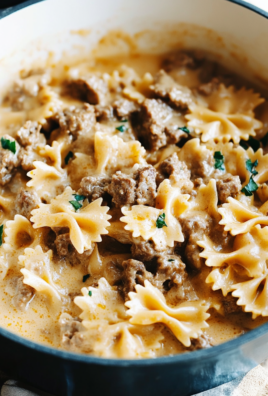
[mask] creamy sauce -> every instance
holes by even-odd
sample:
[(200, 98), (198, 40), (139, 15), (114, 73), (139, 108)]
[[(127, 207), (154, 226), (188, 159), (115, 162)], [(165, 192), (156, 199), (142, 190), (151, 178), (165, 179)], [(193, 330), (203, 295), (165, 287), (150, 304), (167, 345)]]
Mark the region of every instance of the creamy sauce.
[[(113, 58), (94, 58), (72, 65), (62, 63), (47, 70), (24, 71), (7, 93), (3, 93), (0, 111), (0, 130), (5, 139), (14, 138), (30, 157), (28, 169), (23, 158), (9, 170), (12, 175), (8, 183), (0, 174), (0, 190), (1, 222), (4, 226), (3, 243), (0, 251), (2, 276), (0, 280), (1, 326), (22, 336), (47, 345), (109, 357), (152, 357), (185, 352), (191, 349), (165, 325), (152, 321), (149, 335), (142, 332), (146, 326), (136, 322), (127, 343), (123, 332), (110, 335), (112, 325), (130, 321), (125, 306), (127, 284), (122, 263), (132, 259), (145, 263), (146, 276), (138, 282), (134, 274), (132, 281), (144, 286), (144, 279), (151, 279), (153, 287), (158, 288), (169, 307), (178, 308), (185, 301), (204, 301), (209, 304), (207, 326), (198, 329), (199, 336), (205, 331), (204, 347), (221, 343), (238, 336), (266, 321), (267, 313), (266, 303), (245, 312), (245, 304), (237, 305), (237, 296), (231, 296), (231, 288), (228, 293), (233, 308), (229, 310), (221, 290), (212, 290), (212, 283), (205, 282), (214, 267), (208, 265), (208, 256), (198, 256), (204, 250), (196, 243), (205, 236), (212, 240), (214, 256), (236, 252), (235, 237), (218, 225), (221, 218), (217, 211), (228, 200), (220, 201), (220, 181), (226, 173), (245, 184), (248, 175), (242, 164), (238, 167), (239, 140), (248, 141), (241, 131), (248, 127), (238, 120), (236, 135), (224, 137), (219, 134), (214, 137), (208, 121), (202, 130), (202, 113), (195, 124), (195, 105), (205, 110), (213, 108), (221, 123), (220, 114), (250, 117), (255, 126), (250, 128), (259, 143), (268, 131), (267, 103), (252, 105), (255, 99), (247, 92), (238, 98), (236, 94), (242, 86), (251, 87), (248, 83), (200, 55), (190, 53), (184, 62), (175, 56), (168, 64), (167, 56), (138, 54)], [(140, 215), (149, 208), (165, 211), (168, 226), (163, 226), (158, 246), (154, 239), (155, 257), (144, 260), (130, 247), (141, 242), (121, 220), (124, 206), (130, 210), (136, 205), (142, 205), (142, 200), (118, 204), (118, 200), (110, 187), (100, 194), (111, 217), (108, 237), (101, 233), (103, 241), (89, 237), (79, 253), (71, 234), (65, 229), (69, 225), (56, 219), (52, 227), (33, 221), (31, 210), (41, 210), (42, 204), (52, 209), (54, 199), (70, 186), (74, 192), (85, 197), (76, 201), (80, 206), (76, 211), (70, 206), (68, 210), (78, 214), (95, 200), (81, 184), (82, 178), (106, 176), (111, 184), (116, 171), (120, 170), (136, 183), (135, 172), (146, 165), (155, 169), (162, 178), (154, 188), (153, 205), (146, 201)], [(84, 310), (74, 297), (81, 296), (81, 288), (86, 287), (87, 296), (93, 296), (101, 278), (107, 279), (117, 309), (122, 311), (119, 321), (107, 319), (101, 310), (113, 311), (100, 303)], [(161, 208), (160, 183), (167, 179), (180, 194), (188, 195), (189, 207), (183, 213), (180, 197), (168, 216), (166, 206)], [(232, 186), (226, 198), (232, 197), (249, 209), (257, 211), (267, 202), (268, 178), (262, 177), (258, 187), (265, 192), (250, 199)], [(64, 332), (62, 312), (75, 319), (84, 311), (76, 326), (86, 326), (85, 321), (104, 321), (102, 325), (113, 343), (108, 346), (98, 338), (102, 330), (70, 329)], [(172, 175), (161, 171), (162, 162), (173, 155), (192, 172), (191, 179), (184, 174), (173, 180)], [(50, 248), (54, 251), (49, 262), (49, 276), (44, 271), (45, 265), (41, 258), (27, 262), (20, 259), (27, 256), (26, 248), (36, 249), (40, 245), (46, 255)], [(42, 128), (37, 142), (24, 143), (17, 133), (27, 120), (38, 123), (32, 129)], [(162, 273), (158, 261), (164, 255), (181, 267), (176, 276), (183, 278), (181, 282), (170, 280), (168, 271)], [(174, 92), (165, 85), (152, 89), (159, 81), (155, 75), (164, 66), (175, 87)], [(199, 193), (201, 186), (208, 188), (211, 179), (215, 180), (215, 189), (204, 193), (210, 202), (215, 192), (218, 200), (214, 209), (204, 205), (204, 200)], [(254, 279), (256, 275), (248, 276), (241, 268), (247, 269), (243, 258), (237, 256), (237, 263), (240, 267), (233, 276), (240, 283)], [(67, 107), (74, 106), (80, 110), (84, 102), (89, 102), (93, 113), (88, 116), (63, 113)], [(26, 174), (36, 167), (33, 161), (40, 161), (53, 168), (53, 174)], [(21, 271), (24, 267), (52, 288), (35, 287), (37, 279), (27, 282)], [(16, 284), (18, 278), (30, 293), (20, 306), (16, 298), (21, 291)], [(131, 108), (125, 116), (120, 114), (114, 103), (123, 97)], [(224, 168), (217, 172), (213, 155), (217, 150), (224, 154)], [(31, 207), (23, 195), (18, 203), (18, 195), (25, 190), (36, 195), (36, 201)], [(62, 235), (71, 238), (65, 254), (56, 241)], [(54, 140), (63, 146), (54, 154), (44, 149), (45, 143), (51, 146)], [(29, 232), (13, 220), (16, 213), (24, 216)], [(158, 98), (159, 108), (149, 111), (144, 102)], [(165, 103), (163, 111), (169, 114), (166, 121), (154, 119), (153, 111), (158, 114)], [(166, 131), (175, 126), (177, 131), (184, 127), (189, 129), (179, 137)], [(17, 241), (8, 246), (7, 230), (17, 234)], [(194, 138), (202, 145), (195, 152), (187, 146)], [(131, 144), (139, 140), (146, 147), (147, 152), (141, 147), (129, 149)], [(3, 169), (6, 151), (2, 144), (0, 165)], [(103, 140), (97, 151), (96, 133), (102, 133)], [(62, 199), (53, 213), (64, 213)], [(171, 230), (171, 242), (165, 242), (165, 230)], [(60, 308), (53, 303), (51, 289), (60, 302)], [(165, 143), (154, 142), (159, 130)], [(230, 267), (234, 264), (227, 258), (221, 268)], [(177, 91), (182, 87), (190, 89), (181, 97)], [(80, 229), (87, 230), (87, 220), (81, 220)], [(250, 234), (257, 246), (262, 237)], [(89, 75), (98, 80), (85, 85)], [(211, 133), (212, 139), (203, 139), (205, 133)], [(89, 117), (98, 118), (90, 127)], [(93, 337), (95, 344), (89, 346), (88, 338)], [(187, 180), (188, 187), (182, 187), (181, 180)], [(151, 125), (156, 125), (156, 132), (150, 132)], [(42, 264), (40, 268), (34, 268), (39, 259)], [(198, 326), (193, 318), (190, 327)], [(252, 312), (259, 316), (253, 321)], [(182, 234), (182, 239), (177, 238), (179, 230)], [(143, 241), (154, 240), (143, 236)], [(69, 152), (73, 155), (65, 162)], [(160, 233), (158, 225), (154, 235)], [(190, 343), (192, 349), (200, 347)], [(129, 186), (124, 192), (125, 197), (129, 191)], [(197, 218), (196, 224), (191, 222), (193, 218)], [(113, 145), (118, 144), (119, 149), (114, 149)], [(267, 161), (261, 156), (258, 161)]]

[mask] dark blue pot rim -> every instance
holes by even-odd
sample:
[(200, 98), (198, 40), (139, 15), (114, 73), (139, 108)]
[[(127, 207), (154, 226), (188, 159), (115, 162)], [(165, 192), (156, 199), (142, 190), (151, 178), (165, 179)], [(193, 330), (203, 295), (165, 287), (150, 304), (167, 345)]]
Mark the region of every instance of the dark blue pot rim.
[[(156, 366), (164, 364), (178, 364), (187, 363), (214, 358), (223, 354), (235, 350), (253, 340), (257, 339), (267, 333), (268, 333), (268, 322), (251, 331), (234, 339), (208, 349), (204, 349), (182, 354), (163, 357), (159, 357), (155, 359), (139, 359), (135, 360), (121, 359), (110, 359), (84, 355), (65, 351), (57, 349), (34, 342), (13, 333), (5, 329), (0, 327), (0, 335), (14, 342), (42, 353), (75, 362), (95, 364), (101, 366), (116, 366), (120, 367), (137, 366), (141, 367), (150, 365)], [(28, 0), (16, 6), (10, 7), (4, 10), (0, 11), (0, 19), (8, 16), (22, 9), (45, 0)], [(265, 11), (257, 7), (242, 0), (225, 0), (238, 5), (239, 5), (252, 11), (268, 19), (268, 12)]]

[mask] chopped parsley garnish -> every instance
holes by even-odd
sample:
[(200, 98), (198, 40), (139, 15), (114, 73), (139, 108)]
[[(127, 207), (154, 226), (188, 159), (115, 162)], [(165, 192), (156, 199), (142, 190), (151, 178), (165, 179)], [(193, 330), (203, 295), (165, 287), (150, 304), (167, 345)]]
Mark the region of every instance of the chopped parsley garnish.
[(16, 152), (16, 143), (15, 141), (11, 141), (3, 137), (1, 139), (1, 144), (3, 149), (7, 149), (10, 150), (14, 155)]
[(240, 139), (239, 145), (243, 147), (246, 151), (249, 147), (253, 147), (252, 148), (255, 153), (260, 147), (260, 141), (256, 139), (254, 139), (251, 135), (248, 140), (249, 141), (241, 140)]
[(123, 132), (127, 131), (127, 127), (125, 125), (121, 125), (117, 127), (116, 126), (116, 130), (120, 131), (118, 132)]
[(83, 276), (83, 282), (87, 282), (86, 281), (90, 276), (90, 274), (87, 274)]
[(176, 260), (172, 259), (168, 259), (168, 262), (174, 262)]
[(124, 119), (122, 120), (120, 121), (124, 123), (128, 122), (128, 119)]
[(75, 200), (69, 201), (69, 203), (74, 207), (75, 211), (76, 211), (82, 207), (83, 205)]
[(0, 246), (2, 246), (3, 240), (2, 242), (3, 232), (4, 225), (1, 225), (0, 228)]
[(184, 132), (188, 134), (190, 134), (190, 130), (185, 126), (181, 127), (179, 127), (178, 130), (182, 130)]
[(74, 155), (72, 151), (68, 151), (70, 152), (66, 155), (65, 160), (65, 164), (67, 165), (68, 164), (70, 159), (73, 158)]
[(88, 294), (91, 298), (92, 295), (92, 293), (91, 289), (88, 293)]
[(254, 181), (252, 176), (251, 174), (249, 181), (247, 185), (243, 187), (241, 191), (247, 196), (252, 196), (253, 194), (253, 192), (257, 191), (258, 187), (257, 183)]
[(256, 161), (252, 163), (253, 162), (249, 159), (247, 160), (246, 161), (246, 168), (251, 174), (255, 176), (255, 175), (259, 174), (258, 173), (255, 168), (258, 166), (258, 160), (256, 160)]
[(224, 163), (224, 157), (221, 153), (220, 151), (216, 151), (214, 154), (215, 163), (214, 165), (215, 169), (218, 169), (223, 171), (225, 170)]
[(86, 197), (83, 195), (75, 194), (73, 195), (76, 201), (84, 201)]
[(159, 215), (156, 221), (156, 224), (157, 228), (163, 228), (165, 225), (167, 228), (167, 224), (165, 222), (165, 213), (164, 213), (160, 215)]

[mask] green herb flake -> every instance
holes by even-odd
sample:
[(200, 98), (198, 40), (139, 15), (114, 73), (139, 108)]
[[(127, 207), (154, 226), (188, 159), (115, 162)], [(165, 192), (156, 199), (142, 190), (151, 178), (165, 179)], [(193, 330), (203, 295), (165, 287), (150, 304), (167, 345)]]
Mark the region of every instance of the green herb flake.
[(88, 294), (91, 298), (92, 295), (92, 293), (91, 289), (88, 293)]
[(241, 191), (247, 196), (252, 196), (253, 194), (253, 192), (257, 191), (258, 187), (257, 183), (253, 180), (252, 176), (251, 174), (249, 181), (247, 185), (243, 187)]
[(121, 125), (117, 127), (116, 126), (116, 130), (118, 130), (118, 131), (123, 133), (123, 132), (127, 131), (127, 127), (125, 125)]
[(84, 195), (74, 194), (73, 195), (76, 201), (84, 201), (86, 197)]
[(70, 152), (66, 155), (65, 160), (65, 164), (67, 165), (68, 164), (70, 159), (74, 157), (74, 155), (72, 151), (68, 151)]
[(158, 229), (159, 227), (159, 229), (164, 227), (165, 225), (167, 228), (167, 224), (165, 222), (165, 213), (164, 213), (160, 215), (159, 215), (156, 221), (156, 225)]
[(190, 134), (190, 130), (185, 126), (181, 127), (179, 127), (178, 130), (182, 130), (184, 132), (188, 134)]
[(252, 146), (253, 151), (256, 152), (260, 147), (260, 141), (259, 141), (255, 139), (251, 136), (250, 136), (248, 140), (248, 143), (251, 148)]
[(74, 200), (68, 202), (74, 207), (75, 211), (76, 211), (82, 207), (83, 205), (78, 202)]
[(11, 141), (3, 137), (1, 139), (1, 144), (3, 149), (7, 149), (10, 150), (14, 155), (16, 152), (16, 143), (15, 141)]
[(258, 166), (258, 160), (256, 160), (256, 161), (252, 163), (253, 162), (249, 159), (247, 160), (246, 161), (246, 168), (251, 174), (255, 176), (255, 175), (259, 174), (258, 173), (255, 168)]
[(90, 274), (87, 274), (83, 276), (83, 283), (85, 283), (90, 276)]
[(3, 234), (4, 225), (2, 224), (0, 227), (0, 246), (2, 246), (3, 240), (2, 242)]
[(224, 163), (224, 157), (221, 153), (220, 151), (216, 151), (214, 154), (215, 163), (214, 165), (215, 169), (218, 169), (223, 171), (225, 170)]
[(172, 259), (168, 259), (168, 262), (174, 262), (176, 260)]
[(122, 120), (120, 121), (124, 123), (128, 122), (128, 119), (124, 119)]

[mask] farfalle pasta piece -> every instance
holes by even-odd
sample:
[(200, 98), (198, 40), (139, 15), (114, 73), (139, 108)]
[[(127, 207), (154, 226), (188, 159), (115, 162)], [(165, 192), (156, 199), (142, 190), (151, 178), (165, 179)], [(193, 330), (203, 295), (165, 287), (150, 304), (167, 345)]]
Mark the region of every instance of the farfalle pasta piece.
[(227, 142), (231, 140), (231, 138), (236, 145), (242, 139), (247, 140), (251, 136), (255, 136), (256, 134), (255, 130), (262, 128), (262, 123), (254, 118), (244, 114), (227, 114), (213, 111), (204, 107), (193, 105), (189, 107), (191, 113), (185, 116), (188, 121), (187, 126), (194, 129), (196, 134), (201, 135), (202, 142), (206, 142), (212, 139), (222, 140)]
[[(122, 212), (125, 216), (120, 219), (122, 222), (127, 223), (125, 230), (132, 232), (133, 237), (137, 237), (141, 236), (145, 241), (151, 239), (158, 245), (174, 247), (174, 241), (182, 242), (184, 239), (180, 224), (177, 219), (189, 206), (188, 200), (191, 196), (180, 193), (180, 189), (176, 187), (172, 187), (170, 181), (166, 179), (159, 185), (158, 192), (156, 199), (156, 208), (149, 207), (144, 205), (135, 205), (128, 209), (128, 207), (123, 207)], [(157, 223), (157, 219), (165, 214), (165, 226), (158, 228)]]
[(40, 204), (38, 209), (33, 210), (31, 221), (34, 223), (33, 228), (46, 227), (68, 227), (69, 229), (71, 242), (79, 253), (83, 253), (85, 249), (90, 249), (92, 245), (92, 242), (101, 242), (101, 235), (109, 233), (106, 229), (109, 225), (108, 220), (112, 217), (106, 214), (110, 208), (101, 206), (102, 201), (101, 197), (89, 204), (87, 204), (76, 212), (70, 201), (73, 201), (75, 192), (68, 186), (63, 193), (52, 200), (50, 204)]
[(145, 150), (138, 141), (134, 141), (124, 142), (122, 139), (115, 135), (111, 135), (100, 132), (95, 133), (95, 141), (94, 145), (95, 149), (95, 158), (97, 162), (97, 173), (104, 173), (108, 171), (112, 174), (115, 171), (122, 168), (129, 168), (133, 167), (136, 163), (141, 164), (145, 163)]
[[(217, 251), (212, 242), (206, 237), (205, 237), (204, 241), (198, 243), (200, 247), (204, 248), (204, 251), (199, 256), (206, 259), (206, 265), (210, 267), (219, 267), (224, 268), (227, 266), (231, 267), (242, 276), (243, 275), (250, 277), (257, 277), (262, 275), (266, 269), (266, 262), (268, 259), (267, 243), (268, 233), (268, 227), (261, 228), (257, 226), (252, 229), (250, 233), (238, 235), (236, 237), (233, 246), (233, 251), (229, 253), (225, 253)], [(219, 281), (218, 277), (221, 277), (220, 283), (223, 283), (224, 274), (222, 271), (208, 276), (207, 281)], [(234, 273), (226, 273), (228, 276), (228, 284), (232, 283), (230, 276), (235, 274)]]
[(232, 286), (232, 291), (233, 289), (232, 296), (238, 298), (237, 305), (242, 306), (245, 312), (251, 312), (254, 320), (258, 316), (268, 316), (268, 272), (267, 269), (263, 275), (244, 282), (239, 283)]
[(53, 166), (57, 171), (62, 173), (64, 172), (61, 166), (62, 159), (61, 156), (61, 151), (65, 143), (61, 142), (53, 141), (52, 146), (46, 145), (45, 146), (40, 148), (39, 150), (39, 154), (44, 157), (48, 159), (50, 163), (49, 165)]
[(38, 230), (34, 230), (30, 221), (26, 218), (20, 215), (15, 215), (14, 220), (7, 221), (4, 225), (3, 234), (3, 243), (0, 249), (0, 259), (1, 277), (4, 278), (10, 268), (16, 268), (18, 264), (18, 257), (23, 253), (25, 248), (29, 247), (33, 247), (40, 243), (41, 239), (41, 234)]
[(32, 287), (39, 293), (46, 296), (49, 300), (53, 308), (57, 309), (61, 309), (61, 304), (64, 293), (54, 282), (52, 276), (51, 262), (52, 258), (52, 252), (51, 250), (45, 253), (43, 251), (39, 244), (35, 249), (26, 248), (23, 255), (19, 256), (19, 262), (22, 267), (21, 272), (23, 274), (24, 278), (23, 282), (28, 285)]
[(193, 164), (204, 163), (206, 174), (208, 177), (214, 170), (214, 168), (210, 166), (211, 159), (213, 159), (212, 150), (208, 149), (205, 145), (201, 144), (200, 139), (196, 138), (188, 141), (185, 144), (178, 154), (179, 161), (184, 161), (189, 169), (193, 169)]
[(136, 292), (129, 292), (130, 301), (126, 302), (125, 305), (129, 308), (127, 312), (131, 317), (130, 322), (131, 324), (140, 325), (148, 325), (156, 323), (162, 323), (167, 326), (181, 343), (187, 347), (191, 346), (191, 338), (198, 338), (198, 336), (202, 334), (202, 329), (209, 327), (206, 321), (210, 316), (207, 312), (209, 305), (201, 301), (192, 301), (181, 303), (177, 308), (172, 308), (167, 305), (164, 296), (158, 289), (151, 285), (149, 281), (145, 280), (145, 286), (137, 285), (136, 288)]
[(95, 355), (108, 358), (116, 357), (119, 358), (126, 358), (130, 359), (137, 358), (149, 358), (156, 357), (156, 351), (161, 348), (161, 342), (164, 337), (160, 329), (155, 327), (154, 325), (148, 326), (138, 326), (132, 325), (127, 321), (120, 322), (115, 324), (108, 324), (104, 322), (93, 321), (83, 322), (83, 324), (87, 329), (83, 336), (90, 339), (92, 343), (92, 348)]
[(256, 208), (253, 210), (244, 203), (238, 201), (231, 197), (228, 198), (228, 203), (225, 204), (218, 210), (222, 217), (220, 224), (225, 226), (223, 230), (228, 231), (233, 235), (243, 234), (251, 231), (253, 227), (259, 224), (264, 226), (268, 224), (268, 216), (263, 215), (263, 213), (259, 212)]
[(35, 168), (26, 174), (32, 179), (27, 183), (27, 186), (33, 188), (40, 198), (44, 199), (48, 202), (57, 195), (58, 190), (62, 188), (62, 186), (67, 184), (67, 174), (62, 172), (58, 170), (53, 166), (48, 165), (41, 161), (35, 161), (33, 164)]
[(40, 91), (38, 97), (39, 103), (40, 101), (40, 106), (36, 108), (32, 109), (27, 112), (27, 119), (38, 122), (43, 125), (46, 124), (48, 118), (52, 117), (53, 115), (63, 107), (63, 102), (59, 99), (59, 95), (48, 86), (44, 86)]
[(236, 90), (233, 86), (226, 87), (224, 84), (220, 84), (219, 88), (210, 94), (206, 99), (210, 109), (216, 112), (227, 114), (243, 114), (254, 118), (254, 109), (266, 100), (262, 99), (259, 93), (255, 93), (252, 89), (248, 90), (243, 86), (240, 90)]
[(83, 296), (79, 296), (74, 299), (75, 304), (83, 311), (80, 316), (84, 325), (84, 321), (105, 321), (113, 324), (121, 321), (127, 317), (125, 308), (122, 303), (122, 299), (115, 287), (111, 287), (105, 278), (101, 278), (98, 282), (98, 288), (92, 287), (82, 288), (81, 293), (82, 291)]
[(223, 295), (223, 296), (227, 296), (228, 293), (232, 291), (232, 287), (236, 282), (237, 277), (237, 273), (236, 272), (232, 266), (228, 266), (226, 267), (222, 267), (214, 269), (209, 274), (206, 279), (206, 283), (212, 283), (212, 290), (216, 291), (217, 290), (221, 290)]
[(207, 213), (207, 214), (213, 218), (218, 220), (219, 219), (219, 215), (217, 206), (218, 202), (218, 196), (217, 192), (216, 181), (215, 179), (211, 179), (207, 185), (201, 185), (197, 191), (197, 195), (191, 207), (192, 210), (202, 211)]

